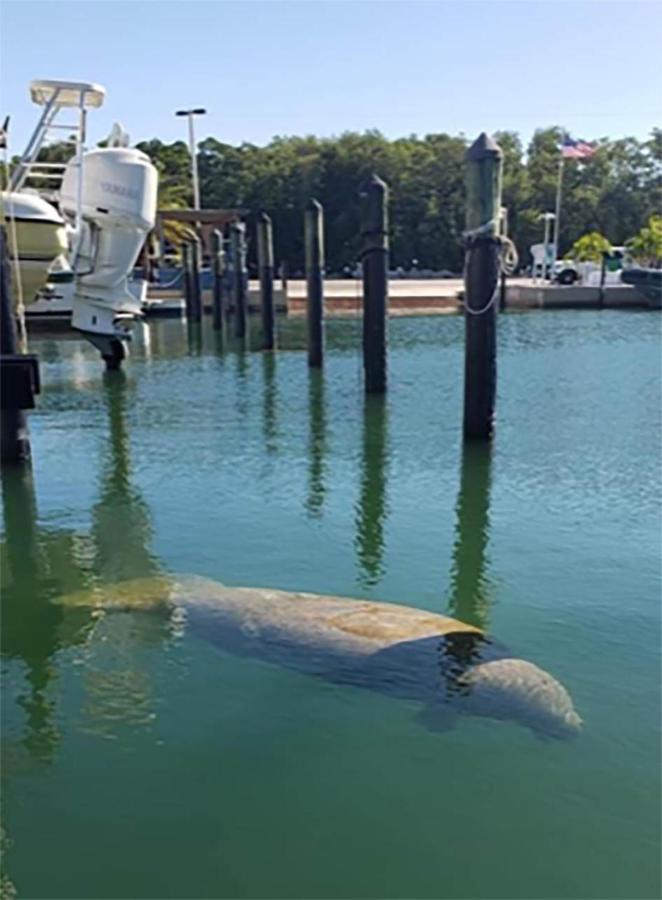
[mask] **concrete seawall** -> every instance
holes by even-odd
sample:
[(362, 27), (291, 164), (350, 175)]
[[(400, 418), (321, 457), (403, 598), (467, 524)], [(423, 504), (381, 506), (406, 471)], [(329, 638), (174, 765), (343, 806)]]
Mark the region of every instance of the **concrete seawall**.
[[(506, 310), (559, 309), (649, 309), (657, 307), (644, 295), (630, 285), (606, 286), (602, 292), (599, 287), (543, 285), (524, 278), (511, 280), (507, 285)], [(463, 281), (459, 279), (394, 279), (389, 282), (389, 311), (393, 317), (413, 315), (442, 315), (462, 312)], [(360, 279), (330, 279), (325, 281), (325, 314), (329, 316), (353, 316), (362, 313), (362, 285)], [(274, 299), (277, 312), (298, 316), (306, 315), (306, 283), (302, 278), (288, 281), (286, 297), (279, 283), (274, 288)], [(151, 288), (149, 292), (150, 300), (156, 301), (148, 313), (178, 315), (183, 311), (183, 300), (179, 291), (167, 291)], [(249, 292), (249, 310), (256, 313), (260, 307), (259, 285), (251, 280)], [(203, 291), (203, 301), (206, 311), (211, 309), (211, 291)]]
[(507, 287), (506, 307), (512, 309), (563, 309), (634, 308), (647, 309), (654, 308), (654, 304), (632, 286), (626, 285), (607, 286), (601, 291), (600, 287), (539, 285), (513, 283)]

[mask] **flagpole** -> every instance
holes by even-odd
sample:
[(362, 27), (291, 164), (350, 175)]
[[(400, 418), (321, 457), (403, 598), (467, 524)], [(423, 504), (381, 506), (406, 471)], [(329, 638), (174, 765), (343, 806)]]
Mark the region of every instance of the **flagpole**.
[(555, 214), (553, 235), (554, 263), (557, 259), (559, 250), (560, 222), (562, 193), (562, 188), (564, 165), (563, 149), (561, 153), (559, 161), (558, 174), (555, 209)]

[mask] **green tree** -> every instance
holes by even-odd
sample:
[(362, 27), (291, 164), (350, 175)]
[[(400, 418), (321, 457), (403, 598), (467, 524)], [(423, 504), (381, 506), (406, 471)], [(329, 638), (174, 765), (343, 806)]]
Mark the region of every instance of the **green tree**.
[(585, 234), (576, 240), (566, 257), (580, 262), (587, 261), (599, 262), (602, 258), (603, 252), (610, 252), (612, 246), (607, 237), (596, 231)]
[(627, 247), (633, 259), (646, 266), (658, 267), (662, 266), (662, 215), (652, 215), (649, 220), (647, 225), (636, 235), (627, 242)]

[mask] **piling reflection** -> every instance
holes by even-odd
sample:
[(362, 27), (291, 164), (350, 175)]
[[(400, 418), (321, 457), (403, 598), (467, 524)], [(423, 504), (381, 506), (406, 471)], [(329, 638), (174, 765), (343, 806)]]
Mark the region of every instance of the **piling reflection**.
[(202, 354), (203, 346), (203, 335), (201, 323), (188, 321), (187, 324), (187, 340), (188, 352), (190, 356), (199, 356)]
[(95, 558), (95, 573), (102, 581), (111, 582), (156, 574), (159, 570), (159, 564), (149, 549), (152, 533), (149, 511), (142, 497), (131, 481), (130, 440), (127, 418), (127, 408), (129, 401), (129, 386), (125, 373), (121, 371), (104, 373), (103, 393), (108, 415), (108, 438), (102, 459), (99, 499), (92, 509), (92, 535)]
[[(129, 428), (127, 418), (130, 399), (130, 386), (124, 372), (109, 372), (104, 375), (103, 389), (108, 415), (108, 440), (102, 460), (99, 500), (92, 509), (92, 542), (94, 550), (94, 572), (99, 581), (110, 584), (131, 579), (153, 576), (160, 571), (159, 563), (150, 549), (152, 530), (148, 507), (132, 481)], [(119, 723), (137, 725), (146, 724), (154, 718), (149, 678), (136, 662), (136, 645), (159, 642), (168, 635), (168, 623), (161, 618), (120, 613), (112, 616), (100, 616), (95, 621), (84, 658), (85, 701), (83, 710), (87, 730), (103, 736), (114, 736)]]
[[(65, 619), (61, 610), (50, 601), (63, 588), (68, 591), (88, 587), (91, 575), (80, 566), (81, 537), (70, 531), (46, 528), (39, 525), (32, 472), (29, 467), (2, 469), (2, 498), (4, 529), (2, 549), (2, 626), (0, 640), (3, 657), (22, 660), (26, 668), (25, 691), (20, 693), (17, 701), (26, 716), (20, 744), (33, 758), (46, 763), (52, 759), (60, 737), (56, 723), (51, 684), (56, 675), (54, 656), (60, 648), (83, 642), (90, 616), (81, 609)], [(6, 738), (7, 729), (3, 726), (3, 755), (16, 760), (19, 748), (10, 746)]]
[(462, 621), (476, 626), (484, 630), (488, 629), (490, 584), (488, 573), (489, 560), (487, 553), (490, 526), (489, 517), (491, 472), (491, 446), (478, 442), (466, 442), (463, 446), (460, 485), (456, 509), (456, 536), (453, 553), (449, 607), (450, 615)]
[(309, 471), (308, 492), (306, 502), (306, 509), (311, 517), (321, 517), (325, 494), (326, 413), (325, 408), (325, 394), (324, 375), (322, 370), (310, 368), (309, 373)]
[(262, 394), (263, 400), (263, 431), (267, 452), (274, 454), (277, 450), (277, 418), (276, 414), (277, 402), (276, 369), (276, 355), (271, 352), (264, 352), (262, 356), (263, 388)]
[(160, 568), (150, 549), (151, 527), (148, 508), (131, 482), (130, 446), (127, 419), (128, 389), (124, 373), (107, 373), (103, 387), (109, 427), (101, 468), (99, 501), (93, 506), (90, 533), (46, 526), (39, 521), (33, 477), (30, 468), (2, 468), (2, 498), (4, 533), (2, 544), (2, 625), (0, 643), (4, 659), (20, 659), (26, 667), (24, 685), (19, 688), (17, 703), (25, 715), (18, 742), (12, 733), (10, 704), (3, 704), (3, 753), (13, 767), (24, 765), (26, 750), (29, 758), (43, 762), (52, 761), (60, 740), (55, 705), (56, 653), (74, 647), (84, 666), (85, 714), (90, 722), (102, 721), (113, 730), (119, 721), (142, 722), (151, 720), (151, 695), (147, 678), (135, 663), (135, 644), (154, 643), (171, 634), (169, 623), (157, 617), (118, 615), (103, 619), (82, 608), (64, 610), (57, 602), (60, 596), (89, 588), (98, 581), (113, 583), (119, 580), (154, 575)]
[(374, 586), (383, 575), (384, 530), (387, 507), (386, 489), (388, 457), (387, 412), (386, 398), (381, 395), (365, 395), (364, 403), (361, 467), (361, 483), (356, 516), (356, 546), (361, 582), (366, 587)]

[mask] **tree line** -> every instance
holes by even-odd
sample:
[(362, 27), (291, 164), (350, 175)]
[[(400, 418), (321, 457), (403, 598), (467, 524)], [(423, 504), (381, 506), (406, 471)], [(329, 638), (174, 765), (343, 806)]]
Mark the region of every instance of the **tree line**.
[[(203, 207), (243, 208), (254, 214), (264, 209), (273, 218), (276, 258), (287, 260), (292, 269), (304, 268), (302, 212), (307, 199), (314, 196), (324, 205), (327, 269), (334, 273), (354, 265), (359, 253), (357, 194), (363, 180), (376, 171), (390, 186), (391, 265), (408, 269), (416, 259), (418, 269), (461, 271), (463, 258), (461, 239), (464, 226), (464, 157), (469, 141), (463, 136), (434, 134), (389, 140), (376, 130), (329, 138), (305, 137), (276, 137), (263, 148), (246, 142), (236, 147), (209, 137), (198, 145), (198, 163)], [(565, 160), (560, 254), (567, 252), (581, 235), (597, 230), (614, 245), (626, 244), (662, 207), (662, 129), (654, 129), (647, 141), (630, 138), (596, 141), (597, 151), (589, 161)], [(554, 210), (559, 158), (560, 128), (538, 129), (525, 149), (517, 133), (505, 130), (494, 135), (504, 152), (503, 203), (508, 209), (509, 230), (525, 266), (529, 261), (528, 246), (542, 240), (541, 213)], [(168, 144), (153, 140), (137, 145), (151, 157), (161, 174), (161, 206), (188, 206), (191, 201), (190, 157), (187, 145), (181, 141)]]
[[(273, 218), (276, 260), (286, 260), (291, 270), (303, 269), (303, 209), (309, 197), (315, 197), (324, 205), (327, 270), (336, 273), (355, 266), (359, 251), (357, 195), (362, 181), (375, 172), (390, 186), (391, 267), (411, 268), (460, 271), (463, 263), (462, 234), (464, 227), (464, 157), (468, 144), (467, 138), (440, 133), (389, 140), (376, 130), (362, 133), (348, 132), (336, 137), (276, 137), (264, 147), (245, 142), (236, 147), (210, 137), (197, 144), (202, 207), (245, 209), (249, 219), (263, 209)], [(662, 129), (655, 128), (646, 141), (630, 138), (596, 140), (596, 154), (589, 160), (565, 160), (559, 255), (565, 254), (584, 233), (599, 232), (613, 245), (623, 245), (637, 234), (662, 207)], [(494, 135), (504, 152), (503, 203), (508, 209), (509, 233), (517, 246), (523, 266), (530, 262), (528, 247), (542, 240), (541, 213), (554, 210), (562, 129), (555, 127), (536, 131), (526, 149), (517, 133), (505, 130)], [(185, 142), (164, 143), (156, 138), (136, 145), (150, 156), (160, 173), (159, 208), (182, 208), (192, 205), (189, 149)], [(62, 144), (42, 149), (43, 158), (63, 158)]]

